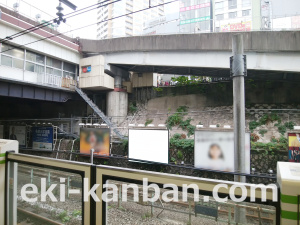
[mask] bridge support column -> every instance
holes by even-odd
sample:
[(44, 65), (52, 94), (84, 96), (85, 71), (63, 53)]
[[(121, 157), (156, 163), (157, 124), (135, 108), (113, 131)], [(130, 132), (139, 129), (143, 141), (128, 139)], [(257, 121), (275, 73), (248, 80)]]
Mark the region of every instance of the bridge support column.
[(116, 91), (109, 92), (107, 95), (107, 115), (108, 117), (112, 117), (111, 121), (117, 125), (117, 124), (123, 122), (126, 116), (127, 116), (128, 104), (128, 94), (125, 89), (125, 91), (120, 91), (114, 90)]
[(112, 117), (111, 121), (117, 125), (123, 121), (127, 115), (128, 107), (128, 95), (127, 90), (122, 87), (122, 80), (124, 77), (128, 77), (128, 71), (126, 71), (117, 67), (111, 65), (110, 70), (114, 77), (114, 91), (107, 93), (107, 115), (108, 117)]

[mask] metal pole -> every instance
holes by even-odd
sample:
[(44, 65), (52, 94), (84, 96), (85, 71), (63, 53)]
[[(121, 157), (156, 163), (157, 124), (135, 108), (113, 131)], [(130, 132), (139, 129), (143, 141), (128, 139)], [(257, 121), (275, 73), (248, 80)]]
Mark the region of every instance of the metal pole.
[[(234, 130), (234, 139), (235, 167), (235, 171), (238, 172), (245, 173), (245, 100), (244, 77), (244, 66), (243, 53), (244, 55), (243, 48), (243, 38), (242, 34), (233, 35), (232, 41), (233, 63), (232, 67), (233, 77), (233, 96)], [(241, 182), (245, 182), (245, 177), (241, 176), (236, 176), (235, 181)]]
[(94, 149), (90, 149), (90, 163), (93, 164), (93, 157)]
[[(232, 38), (232, 50), (233, 56), (232, 65), (233, 87), (233, 106), (234, 128), (234, 163), (235, 171), (238, 172), (245, 173), (245, 100), (244, 77), (246, 74), (243, 55), (244, 55), (243, 42), (243, 38), (242, 34), (235, 34)], [(235, 206), (235, 223), (244, 223), (246, 220), (245, 214), (245, 210)], [(244, 176), (235, 176), (235, 182), (244, 182), (246, 181)]]

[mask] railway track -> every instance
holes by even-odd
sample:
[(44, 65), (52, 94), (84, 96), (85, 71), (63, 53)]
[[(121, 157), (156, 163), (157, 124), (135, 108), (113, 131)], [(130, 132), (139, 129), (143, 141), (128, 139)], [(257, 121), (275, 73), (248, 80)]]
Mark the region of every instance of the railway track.
[(17, 223), (17, 225), (42, 225), (40, 224), (47, 225), (64, 225), (64, 224), (54, 220), (48, 218), (38, 214), (34, 213), (30, 211), (28, 211), (18, 207), (17, 209), (18, 211), (18, 217), (25, 218), (20, 222)]

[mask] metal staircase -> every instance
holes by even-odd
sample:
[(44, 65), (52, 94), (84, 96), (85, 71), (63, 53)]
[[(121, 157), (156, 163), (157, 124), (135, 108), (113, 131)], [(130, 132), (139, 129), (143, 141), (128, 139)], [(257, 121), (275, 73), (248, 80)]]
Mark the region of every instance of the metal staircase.
[(114, 125), (110, 120), (97, 106), (81, 89), (76, 86), (75, 87), (76, 92), (88, 103), (88, 104), (96, 113), (109, 127), (120, 139), (124, 139), (127, 138), (120, 133), (120, 132)]

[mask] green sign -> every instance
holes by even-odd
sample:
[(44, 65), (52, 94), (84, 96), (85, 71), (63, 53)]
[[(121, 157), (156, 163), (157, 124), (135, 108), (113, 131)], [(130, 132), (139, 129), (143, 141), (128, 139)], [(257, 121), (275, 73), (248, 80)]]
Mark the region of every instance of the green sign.
[(200, 22), (208, 20), (210, 20), (210, 16), (205, 16), (207, 17), (202, 17), (196, 18), (185, 20), (180, 21), (180, 25), (184, 25), (187, 24)]

